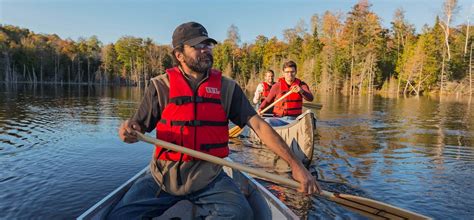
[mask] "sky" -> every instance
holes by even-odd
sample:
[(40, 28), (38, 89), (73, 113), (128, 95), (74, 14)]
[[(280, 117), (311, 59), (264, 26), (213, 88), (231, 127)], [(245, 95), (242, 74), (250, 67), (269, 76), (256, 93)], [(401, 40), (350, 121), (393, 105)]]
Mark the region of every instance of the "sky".
[[(219, 41), (226, 39), (229, 26), (233, 24), (238, 27), (242, 43), (252, 43), (258, 35), (283, 39), (283, 31), (296, 26), (299, 21), (303, 20), (309, 28), (311, 16), (315, 14), (321, 15), (326, 11), (346, 13), (359, 1), (355, 0), (210, 0), (177, 0), (171, 1), (155, 0), (33, 0), (0, 0), (0, 24), (14, 25), (29, 29), (35, 33), (58, 34), (62, 39), (69, 38), (76, 40), (80, 37), (88, 37), (95, 35), (104, 43), (111, 43), (123, 36), (132, 36), (152, 39), (159, 44), (170, 44), (173, 31), (179, 24), (190, 21), (197, 21), (205, 26), (210, 36)], [(433, 25), (436, 15), (441, 15), (443, 0), (371, 0), (371, 10), (381, 18), (383, 27), (390, 28), (394, 12), (398, 8), (404, 8), (406, 20), (415, 26), (419, 32), (424, 24)], [(454, 19), (453, 25), (467, 23), (468, 15), (474, 24), (474, 0), (457, 0), (460, 9)]]

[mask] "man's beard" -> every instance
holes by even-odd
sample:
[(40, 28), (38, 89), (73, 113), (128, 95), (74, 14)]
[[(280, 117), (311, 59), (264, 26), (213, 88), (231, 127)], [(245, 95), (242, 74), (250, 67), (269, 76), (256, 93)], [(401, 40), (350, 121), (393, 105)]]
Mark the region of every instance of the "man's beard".
[(205, 73), (212, 67), (213, 63), (213, 58), (212, 54), (206, 53), (202, 53), (195, 59), (194, 59), (185, 55), (184, 56), (184, 61), (189, 68), (194, 71), (200, 73)]

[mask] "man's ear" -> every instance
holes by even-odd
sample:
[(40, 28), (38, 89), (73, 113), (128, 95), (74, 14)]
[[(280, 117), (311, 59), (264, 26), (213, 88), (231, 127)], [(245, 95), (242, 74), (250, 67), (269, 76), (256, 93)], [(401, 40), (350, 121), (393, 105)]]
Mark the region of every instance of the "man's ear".
[(184, 62), (184, 56), (183, 52), (177, 51), (175, 51), (174, 54), (176, 58), (179, 62)]

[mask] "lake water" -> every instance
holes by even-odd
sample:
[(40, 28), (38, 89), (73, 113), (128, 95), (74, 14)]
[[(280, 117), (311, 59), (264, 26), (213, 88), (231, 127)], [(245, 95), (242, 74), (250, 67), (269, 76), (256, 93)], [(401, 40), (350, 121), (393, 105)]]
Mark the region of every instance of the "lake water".
[[(316, 101), (324, 106), (318, 112), (316, 158), (313, 167), (318, 173), (321, 180), (333, 181), (322, 185), (333, 191), (342, 191), (362, 195), (415, 211), (439, 219), (468, 219), (473, 217), (474, 202), (471, 192), (474, 186), (474, 103), (467, 97), (434, 98), (430, 97), (392, 98), (377, 96), (348, 97), (330, 94), (316, 96)], [(119, 124), (133, 114), (142, 97), (143, 89), (122, 87), (110, 88), (71, 86), (52, 86), (10, 85), (0, 84), (0, 219), (29, 219), (33, 218), (50, 219), (70, 219), (77, 216), (147, 165), (152, 153), (152, 145), (141, 143), (131, 145), (123, 143), (117, 138), (117, 128)], [(310, 219), (338, 216), (342, 218), (361, 218), (357, 215), (326, 201), (314, 197), (305, 199), (305, 207), (295, 207)]]

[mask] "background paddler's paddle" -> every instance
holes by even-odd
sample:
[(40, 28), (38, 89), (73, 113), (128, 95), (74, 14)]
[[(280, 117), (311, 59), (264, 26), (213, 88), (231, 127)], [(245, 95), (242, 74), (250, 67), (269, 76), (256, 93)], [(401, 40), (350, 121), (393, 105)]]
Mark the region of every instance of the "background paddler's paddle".
[[(289, 91), (281, 97), (276, 100), (268, 106), (261, 111), (259, 112), (262, 114), (269, 110), (270, 109), (276, 104), (281, 101), (292, 93), (292, 90)], [(229, 129), (229, 136), (230, 138), (234, 138), (238, 137), (238, 136), (243, 130), (243, 128), (241, 128), (238, 126), (234, 126), (233, 128)]]
[[(384, 203), (370, 199), (353, 195), (334, 193), (323, 190), (320, 195), (334, 202), (357, 212), (368, 217), (376, 219), (431, 219), (426, 216)], [(225, 166), (255, 175), (296, 189), (299, 188), (299, 183), (293, 180), (257, 169), (249, 167), (217, 157), (167, 142), (150, 137), (138, 132), (135, 132), (139, 140), (152, 144), (160, 146), (167, 149), (189, 155), (196, 158)]]

